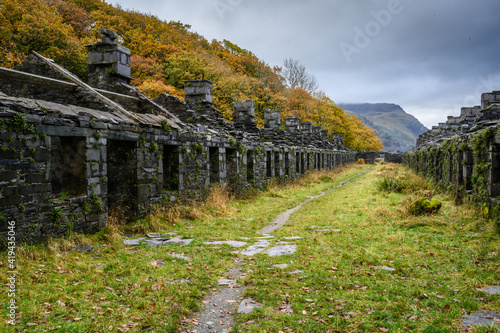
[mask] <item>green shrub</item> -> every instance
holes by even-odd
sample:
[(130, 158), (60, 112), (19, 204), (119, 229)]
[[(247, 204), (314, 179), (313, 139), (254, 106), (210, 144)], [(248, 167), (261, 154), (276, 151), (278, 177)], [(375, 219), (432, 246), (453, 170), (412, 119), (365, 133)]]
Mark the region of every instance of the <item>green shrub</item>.
[(401, 193), (405, 187), (405, 181), (400, 180), (398, 179), (390, 178), (386, 176), (383, 180), (377, 182), (377, 189), (381, 191), (393, 192), (397, 193)]
[(428, 214), (434, 214), (438, 212), (442, 206), (442, 202), (436, 199), (431, 200), (426, 197), (413, 201), (410, 205), (409, 210), (410, 214), (417, 216)]

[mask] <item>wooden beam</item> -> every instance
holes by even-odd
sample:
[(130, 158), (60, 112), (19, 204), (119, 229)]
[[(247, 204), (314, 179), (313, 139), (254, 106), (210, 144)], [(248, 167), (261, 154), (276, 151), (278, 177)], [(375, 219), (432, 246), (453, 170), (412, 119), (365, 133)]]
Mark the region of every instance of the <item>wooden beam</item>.
[[(39, 86), (46, 88), (69, 92), (73, 92), (78, 86), (74, 83), (41, 76), (6, 68), (0, 67), (0, 79), (13, 81)], [(108, 91), (99, 89), (95, 89), (96, 91), (118, 103), (138, 105), (140, 101), (139, 97), (130, 96)]]
[(0, 67), (0, 79), (9, 80), (24, 83), (40, 86), (51, 89), (55, 89), (70, 92), (74, 91), (77, 87), (77, 85), (73, 83), (45, 77), (33, 74), (10, 69)]
[(52, 69), (65, 77), (74, 83), (81, 88), (89, 92), (93, 93), (103, 102), (108, 105), (110, 109), (127, 117), (141, 124), (141, 119), (132, 113), (126, 110), (121, 106), (97, 91), (93, 88), (83, 82), (73, 74), (62, 67), (51, 61), (34, 51), (32, 51), (35, 55)]

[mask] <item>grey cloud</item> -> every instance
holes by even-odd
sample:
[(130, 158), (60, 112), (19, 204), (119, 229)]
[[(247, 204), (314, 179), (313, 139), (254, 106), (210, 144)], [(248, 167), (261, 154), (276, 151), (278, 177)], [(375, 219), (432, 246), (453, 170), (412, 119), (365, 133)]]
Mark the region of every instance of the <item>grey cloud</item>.
[[(500, 48), (500, 20), (496, 17), (500, 11), (500, 2), (496, 0), (466, 1), (446, 0), (435, 1), (427, 0), (309, 0), (223, 0), (145, 1), (118, 0), (122, 7), (153, 13), (165, 20), (179, 20), (192, 25), (193, 30), (209, 39), (228, 39), (249, 50), (271, 65), (280, 65), (285, 58), (291, 57), (297, 59), (316, 75), (320, 83), (320, 88), (339, 103), (356, 102), (386, 102), (397, 103), (417, 117), (428, 127), (445, 120), (447, 115), (458, 114), (461, 103), (478, 104), (480, 96), (474, 91), (481, 89), (500, 89), (500, 69), (497, 61)], [(365, 32), (366, 27), (372, 28), (368, 46), (358, 47), (359, 52), (351, 54), (351, 62), (347, 61), (344, 53), (340, 47), (342, 43), (355, 45), (355, 28)], [(377, 20), (373, 13), (385, 12), (392, 6), (397, 5), (398, 11), (391, 15), (389, 22)], [(226, 4), (225, 11), (217, 11), (215, 4)], [(493, 77), (492, 84), (482, 84), (489, 77)]]

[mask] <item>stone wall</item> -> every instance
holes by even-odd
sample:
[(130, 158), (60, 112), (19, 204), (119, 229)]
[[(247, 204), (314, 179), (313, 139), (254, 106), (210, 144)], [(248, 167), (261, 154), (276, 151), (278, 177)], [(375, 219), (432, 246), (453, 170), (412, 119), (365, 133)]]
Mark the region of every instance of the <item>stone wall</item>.
[(467, 197), (481, 205), (484, 214), (496, 219), (500, 217), (500, 101), (500, 91), (482, 94), (481, 106), (462, 108), (460, 117), (448, 117), (447, 123), (442, 123), (423, 134), (418, 139), (416, 148), (403, 156), (404, 163), (441, 186), (453, 192), (459, 201)]
[[(221, 183), (237, 194), (241, 194), (249, 187), (263, 187), (272, 180), (285, 181), (297, 178), (311, 170), (331, 169), (356, 161), (356, 153), (345, 148), (340, 137), (319, 128), (314, 128), (294, 117), (286, 117), (287, 130), (280, 128), (280, 111), (266, 111), (266, 124), (264, 130), (255, 125), (252, 101), (235, 102), (235, 124), (224, 121), (211, 102), (212, 83), (206, 80), (186, 82), (186, 104), (175, 97), (163, 94), (153, 101), (140, 94), (126, 83), (124, 74), (114, 81), (104, 62), (89, 64), (91, 81), (109, 90), (104, 90), (89, 86), (74, 77), (70, 77), (64, 69), (38, 55), (31, 56), (19, 67), (23, 72), (0, 68), (0, 231), (3, 235), (7, 230), (7, 221), (16, 221), (16, 233), (19, 240), (36, 241), (74, 231), (94, 231), (106, 225), (109, 214), (118, 209), (130, 219), (145, 216), (152, 205), (187, 198), (199, 198), (207, 194), (211, 185)], [(103, 45), (108, 47), (111, 40), (91, 46), (94, 53)], [(29, 72), (46, 75), (32, 76)], [(127, 53), (113, 44), (113, 48)]]

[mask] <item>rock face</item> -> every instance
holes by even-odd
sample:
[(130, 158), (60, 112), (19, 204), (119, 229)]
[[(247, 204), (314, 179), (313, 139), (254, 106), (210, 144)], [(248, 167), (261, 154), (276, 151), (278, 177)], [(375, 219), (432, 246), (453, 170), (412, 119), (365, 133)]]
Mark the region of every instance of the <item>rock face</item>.
[(400, 106), (395, 104), (382, 103), (370, 104), (366, 103), (364, 104), (342, 104), (343, 108), (350, 114), (355, 116), (364, 122), (368, 126), (377, 131), (380, 138), (384, 146), (384, 152), (395, 153), (402, 153), (416, 146), (415, 142), (419, 135), (428, 130), (417, 119), (411, 115), (406, 113)]
[(65, 234), (68, 230), (89, 232), (106, 226), (109, 213), (119, 209), (129, 219), (145, 216), (151, 205), (164, 201), (176, 201), (182, 198), (193, 198), (207, 193), (212, 184), (222, 184), (239, 195), (249, 187), (262, 187), (272, 180), (285, 181), (297, 178), (311, 170), (332, 169), (356, 160), (356, 152), (346, 149), (341, 137), (291, 117), (285, 118), (286, 130), (280, 128), (280, 110), (266, 111), (265, 129), (255, 126), (252, 101), (235, 102), (235, 123), (226, 122), (212, 103), (212, 81), (198, 80), (185, 82), (185, 103), (174, 97), (163, 94), (153, 101), (130, 86), (130, 51), (119, 45), (113, 32), (104, 29), (102, 42), (89, 46), (89, 85), (51, 61), (39, 55), (31, 55), (15, 70), (0, 68), (0, 229), (2, 239), (7, 239), (9, 225), (15, 224), (17, 240), (34, 241)]

